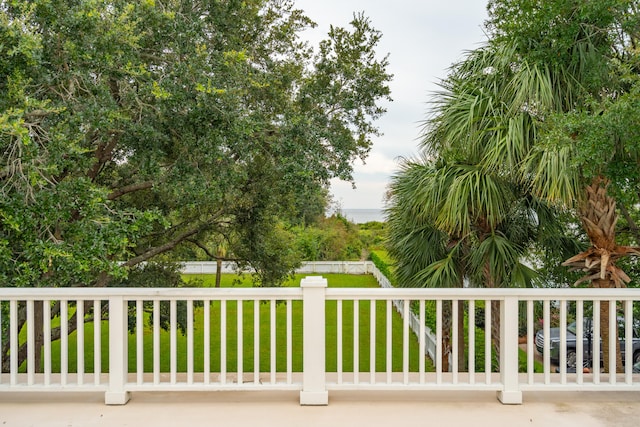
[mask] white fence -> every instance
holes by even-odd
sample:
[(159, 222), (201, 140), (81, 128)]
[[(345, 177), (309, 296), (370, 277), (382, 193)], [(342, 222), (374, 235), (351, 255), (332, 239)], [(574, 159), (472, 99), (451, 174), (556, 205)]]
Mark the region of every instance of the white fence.
[[(417, 337), (423, 336), (425, 343), (424, 354), (428, 356), (434, 361), (436, 357), (436, 336), (429, 327), (424, 325), (413, 311), (407, 310), (405, 312), (405, 305), (403, 300), (394, 300), (393, 303), (397, 311), (402, 318), (406, 316), (408, 317), (409, 327)], [(377, 267), (374, 264), (371, 268), (373, 274), (381, 288), (385, 288), (389, 289), (394, 288), (387, 277), (383, 275)]]
[[(312, 262), (303, 262), (300, 268), (296, 269), (296, 273), (303, 274), (327, 274), (331, 273), (344, 274), (371, 274), (376, 266), (370, 261), (316, 261)], [(183, 274), (215, 274), (217, 270), (217, 266), (216, 262), (202, 261), (204, 262), (195, 262), (191, 261), (183, 263)], [(232, 262), (222, 262), (221, 272), (225, 273), (235, 273), (237, 270), (237, 265)]]
[[(495, 390), (503, 403), (521, 404), (523, 391), (597, 390), (640, 391), (640, 375), (633, 372), (633, 360), (640, 357), (633, 345), (634, 308), (640, 308), (640, 295), (636, 289), (427, 289), (327, 288), (326, 280), (319, 277), (304, 278), (300, 288), (146, 289), (119, 288), (97, 289), (71, 288), (45, 289), (0, 288), (2, 367), (0, 371), (0, 392), (59, 391), (104, 391), (106, 404), (125, 404), (133, 391), (198, 390), (300, 390), (300, 404), (327, 404), (330, 390)], [(602, 370), (567, 372), (567, 324), (574, 318), (579, 326), (593, 308), (593, 366), (600, 366), (599, 323), (606, 322), (615, 329), (618, 315), (624, 317), (625, 354), (623, 372), (616, 373), (615, 360)], [(458, 304), (452, 304), (452, 345), (451, 372), (442, 371), (443, 303), (464, 301), (467, 307), (464, 325), (456, 323)], [(535, 369), (534, 333), (540, 306), (545, 337), (550, 337), (550, 324), (557, 316), (560, 327), (560, 336), (540, 342), (543, 360), (541, 373)], [(425, 321), (428, 305), (435, 305), (437, 323), (433, 369), (424, 356), (427, 344)], [(526, 362), (519, 368), (518, 328), (522, 306), (527, 333)], [(500, 355), (493, 355), (490, 324), (494, 316), (500, 317)], [(485, 317), (484, 342), (475, 343), (475, 308), (482, 308)], [(410, 306), (417, 307), (418, 335), (417, 343), (410, 328)], [(598, 308), (604, 301), (621, 308), (600, 320)], [(468, 326), (464, 348), (457, 341), (457, 329)], [(393, 309), (394, 301), (402, 301), (403, 320), (399, 320)], [(42, 335), (42, 361), (37, 370), (36, 365), (40, 331)], [(458, 351), (465, 351), (467, 366), (457, 366)], [(578, 339), (577, 364), (583, 366), (583, 347)], [(552, 350), (559, 351), (558, 371), (552, 366)], [(491, 300), (499, 302), (499, 313), (491, 311)], [(587, 331), (578, 326), (577, 337), (583, 337)], [(108, 321), (94, 321), (102, 313)], [(492, 363), (494, 356), (499, 360), (499, 368)], [(484, 355), (477, 354), (477, 348), (484, 348)], [(614, 333), (609, 348), (615, 348)]]

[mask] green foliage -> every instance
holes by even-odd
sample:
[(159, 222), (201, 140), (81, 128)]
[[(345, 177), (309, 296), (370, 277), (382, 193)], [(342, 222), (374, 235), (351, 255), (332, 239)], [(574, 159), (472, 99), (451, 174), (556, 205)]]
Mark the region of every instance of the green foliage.
[[(229, 259), (256, 268), (255, 284), (277, 287), (301, 261), (285, 224), (306, 222), (323, 210), (330, 178), (352, 179), (352, 160), (366, 157), (378, 128), (373, 123), (384, 111), (379, 102), (389, 99), (387, 60), (378, 58), (376, 51), (381, 35), (363, 15), (354, 16), (349, 28), (334, 27), (316, 51), (299, 37), (302, 31), (315, 24), (288, 0), (269, 0), (186, 2), (177, 0), (134, 2), (122, 0), (0, 1), (0, 276), (3, 286), (35, 286), (180, 285), (173, 268), (152, 263), (160, 257), (176, 260), (185, 254), (201, 251), (209, 259)], [(27, 316), (21, 315), (18, 327), (22, 328)]]
[[(543, 3), (521, 0), (490, 1), (489, 10), (490, 50), (508, 44), (516, 54), (506, 60), (518, 62), (518, 68), (544, 67), (545, 71), (537, 79), (554, 94), (554, 103), (544, 103), (532, 92), (519, 105), (536, 106), (534, 111), (526, 109), (532, 119), (529, 133), (536, 138), (520, 168), (522, 180), (534, 194), (572, 211), (563, 213), (565, 225), (558, 230), (560, 235), (576, 239), (571, 253), (559, 257), (559, 251), (548, 241), (544, 249), (538, 248), (536, 255), (544, 264), (545, 283), (551, 286), (576, 282), (575, 275), (560, 271), (556, 264), (586, 249), (590, 242), (583, 234), (576, 232), (577, 217), (584, 216), (590, 209), (586, 202), (586, 187), (595, 179), (603, 179), (610, 183), (607, 193), (615, 199), (621, 217), (617, 228), (618, 236), (611, 235), (613, 245), (637, 246), (640, 241), (637, 224), (638, 212), (638, 134), (639, 91), (640, 87), (638, 5), (634, 0), (575, 3), (571, 1), (559, 0)], [(633, 279), (638, 277), (634, 261), (619, 260), (620, 265)], [(509, 101), (510, 97), (495, 93), (494, 102)]]
[(240, 258), (249, 261), (237, 263), (240, 268), (246, 265), (253, 267), (256, 271), (253, 275), (254, 284), (258, 286), (269, 286), (280, 285), (286, 278), (291, 277), (293, 270), (300, 265), (301, 259), (294, 247), (294, 237), (292, 233), (283, 228), (280, 224), (275, 223), (269, 227), (254, 227), (248, 228), (248, 235), (242, 240), (247, 243), (233, 252)]
[[(637, 2), (632, 0), (612, 0), (578, 3), (566, 0), (557, 0), (543, 3), (525, 0), (498, 0), (489, 2), (489, 15), (490, 49), (496, 50), (505, 45), (511, 46), (513, 53), (506, 61), (516, 60), (520, 68), (545, 67), (537, 80), (555, 94), (552, 103), (540, 102), (541, 98), (532, 92), (518, 103), (536, 106), (536, 111), (527, 112), (532, 116), (533, 134), (537, 139), (523, 173), (532, 174), (533, 190), (547, 198), (561, 202), (573, 208), (583, 197), (583, 190), (593, 177), (602, 176), (612, 180), (611, 193), (629, 206), (637, 203), (637, 192), (630, 188), (637, 186), (637, 139), (638, 131), (637, 118), (639, 77), (637, 42), (640, 35), (638, 28)], [(496, 99), (510, 99), (497, 94)]]
[(218, 246), (226, 246), (227, 257), (256, 267), (258, 284), (268, 286), (280, 284), (298, 261), (292, 250), (292, 239), (282, 223), (306, 223), (316, 218), (324, 209), (328, 182), (332, 177), (351, 179), (353, 159), (366, 157), (377, 129), (373, 122), (385, 111), (378, 102), (389, 98), (387, 59), (377, 57), (376, 48), (381, 36), (363, 15), (356, 15), (348, 28), (333, 27), (317, 51), (301, 40), (300, 33), (315, 24), (289, 1), (199, 2), (58, 1), (38, 0), (30, 2), (0, 1), (0, 277), (5, 286), (99, 286), (126, 276), (130, 268), (164, 253), (207, 252), (216, 256)]
[(567, 285), (571, 275), (552, 269), (567, 252), (585, 245), (584, 235), (576, 232), (576, 217), (586, 218), (585, 189), (594, 176), (613, 182), (617, 193), (624, 194), (625, 219), (638, 242), (640, 237), (635, 221), (638, 204), (637, 108), (640, 68), (638, 64), (638, 1), (577, 2), (570, 0), (494, 0), (489, 3), (488, 42), (454, 65), (434, 97), (432, 112), (425, 124), (420, 158), (407, 161), (391, 183), (389, 217), (389, 251), (397, 261), (396, 271), (401, 286), (429, 286), (462, 287), (466, 279), (471, 287), (531, 286), (536, 273), (522, 262), (527, 257), (537, 262), (551, 262), (550, 273), (538, 284)]
[(510, 181), (501, 173), (487, 171), (480, 165), (460, 164), (443, 158), (435, 161), (425, 158), (414, 161), (407, 161), (392, 181), (388, 225), (389, 229), (387, 245), (390, 254), (397, 260), (396, 269), (400, 286), (419, 287), (461, 287), (466, 279), (473, 286), (497, 287), (502, 286), (529, 286), (536, 273), (520, 262), (534, 243), (543, 237), (556, 219), (556, 215), (548, 205), (524, 195), (520, 186)]
[(370, 251), (383, 249), (387, 236), (387, 227), (386, 222), (373, 221), (362, 224), (358, 224), (358, 230), (360, 239), (366, 249)]
[(293, 230), (297, 234), (296, 245), (302, 259), (312, 261), (337, 260), (360, 260), (365, 247), (359, 236), (357, 225), (351, 223), (345, 218), (339, 215), (334, 215), (330, 217), (319, 219), (313, 224), (306, 227), (298, 227)]
[(514, 0), (489, 1), (489, 18), (487, 26), (493, 42), (513, 44), (527, 62), (544, 65), (557, 73), (563, 73), (567, 77), (573, 78), (583, 88), (573, 87), (579, 90), (599, 90), (603, 82), (609, 79), (607, 64), (600, 61), (600, 55), (607, 55), (616, 34), (605, 30), (613, 28), (612, 24), (627, 14), (634, 1), (605, 0), (596, 2), (576, 2), (568, 0), (557, 0), (545, 2)]
[[(624, 238), (633, 245), (640, 241), (637, 224), (638, 188), (637, 122), (639, 75), (637, 2), (611, 0), (600, 2), (497, 0), (489, 2), (488, 43), (468, 53), (464, 59), (453, 66), (434, 98), (432, 113), (426, 123), (420, 159), (407, 162), (393, 182), (389, 224), (389, 249), (398, 260), (397, 272), (402, 282), (423, 286), (426, 279), (435, 278), (440, 285), (453, 286), (465, 275), (475, 284), (529, 283), (532, 275), (517, 261), (527, 256), (544, 273), (538, 283), (546, 285), (569, 285), (575, 278), (557, 265), (585, 248), (586, 237), (579, 231), (577, 209), (581, 209), (586, 187), (593, 177), (604, 177), (611, 181), (610, 193), (615, 195), (623, 214)], [(485, 262), (484, 277), (479, 269)]]
[(370, 252), (370, 259), (385, 277), (387, 277), (393, 286), (397, 286), (397, 281), (394, 274), (392, 270), (392, 265), (389, 258), (386, 255), (384, 251), (379, 251), (378, 250)]

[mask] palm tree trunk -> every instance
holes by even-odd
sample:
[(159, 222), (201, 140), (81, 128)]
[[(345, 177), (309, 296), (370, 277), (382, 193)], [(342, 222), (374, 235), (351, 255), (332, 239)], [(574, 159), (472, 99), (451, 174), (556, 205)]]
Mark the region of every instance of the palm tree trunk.
[[(449, 362), (449, 358), (453, 353), (453, 329), (452, 306), (453, 302), (445, 301), (443, 304), (443, 336), (442, 340), (443, 358), (443, 371), (449, 372), (451, 368)], [(456, 303), (458, 307), (457, 319), (455, 319), (458, 328), (457, 333), (457, 358), (458, 372), (466, 372), (465, 353), (464, 311), (465, 302), (459, 299)], [(476, 325), (469, 325), (470, 329)]]
[(442, 333), (443, 331), (442, 340), (442, 368), (443, 372), (449, 372), (450, 370), (449, 357), (452, 352), (451, 340), (452, 324), (451, 318), (452, 312), (452, 301), (443, 301), (442, 320)]
[[(614, 281), (619, 269), (615, 266), (613, 258), (617, 251), (615, 235), (615, 228), (617, 221), (616, 204), (614, 199), (608, 195), (607, 190), (609, 184), (608, 180), (597, 176), (587, 188), (587, 202), (581, 210), (581, 218), (592, 245), (595, 249), (600, 262), (597, 264), (595, 273), (598, 277), (591, 281), (594, 288), (614, 288), (618, 285)], [(609, 319), (610, 305), (608, 301), (602, 301), (600, 307), (600, 333), (602, 341), (603, 359), (605, 371), (609, 370), (609, 359), (611, 355), (609, 347), (609, 338), (611, 333), (615, 334), (616, 349), (614, 354), (617, 361), (617, 369), (622, 370), (621, 356), (616, 321), (614, 326), (615, 330), (610, 331)]]
[[(501, 347), (500, 338), (500, 301), (493, 300), (490, 302), (491, 306), (491, 338), (496, 357), (499, 364)], [(484, 268), (485, 284), (485, 288), (495, 288), (495, 283), (493, 275), (492, 277), (489, 261), (487, 261)]]
[(500, 301), (492, 300), (491, 303), (491, 336), (496, 358), (499, 364), (500, 358), (501, 347), (500, 334), (500, 328), (501, 324), (500, 313)]
[[(612, 309), (616, 311), (615, 303), (612, 308), (609, 301), (600, 301), (600, 333), (603, 356), (603, 364), (605, 372), (609, 372), (609, 366), (610, 358), (613, 354), (616, 359), (616, 372), (624, 372), (622, 361), (619, 336), (617, 332), (617, 320), (614, 325), (615, 330), (610, 330), (609, 320), (610, 310)], [(612, 280), (593, 280), (593, 287), (602, 288), (609, 288), (614, 287)], [(611, 333), (615, 334), (615, 353), (612, 352), (609, 346), (609, 339)]]
[[(459, 299), (458, 304), (458, 320), (457, 318), (458, 326), (458, 372), (467, 372), (465, 361), (465, 344), (464, 321), (464, 314), (465, 302)], [(469, 325), (469, 328), (475, 327), (475, 325)]]
[[(580, 210), (581, 219), (591, 243), (591, 247), (579, 254), (564, 262), (563, 265), (570, 266), (578, 270), (586, 271), (589, 273), (575, 284), (590, 280), (593, 288), (607, 288), (626, 287), (626, 283), (631, 279), (615, 264), (615, 259), (623, 255), (638, 254), (638, 248), (616, 246), (615, 228), (618, 220), (615, 201), (607, 192), (609, 181), (602, 177), (595, 177), (592, 182), (586, 189), (587, 198)], [(610, 330), (609, 321), (610, 309), (616, 310), (615, 306), (611, 308), (609, 301), (602, 301), (600, 307), (600, 336), (602, 344), (604, 368), (608, 371), (610, 354), (609, 350), (609, 338), (611, 333), (615, 333), (616, 350), (612, 349), (615, 353), (617, 370), (621, 371), (623, 369), (616, 321), (614, 325), (615, 330)]]

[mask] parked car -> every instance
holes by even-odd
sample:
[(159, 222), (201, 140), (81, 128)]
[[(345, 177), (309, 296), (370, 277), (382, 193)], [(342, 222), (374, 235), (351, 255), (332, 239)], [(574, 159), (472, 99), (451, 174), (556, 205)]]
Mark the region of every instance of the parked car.
[[(566, 359), (568, 368), (575, 369), (577, 360), (576, 353), (576, 322), (572, 322), (567, 326), (566, 343), (567, 352)], [(591, 366), (592, 362), (592, 351), (593, 347), (592, 338), (592, 318), (584, 318), (583, 357), (584, 366)], [(550, 328), (550, 340), (549, 344), (551, 361), (555, 363), (559, 363), (560, 355), (560, 328)], [(640, 321), (634, 320), (633, 331), (633, 345), (632, 343), (634, 368), (640, 365)], [(618, 319), (618, 331), (620, 335), (620, 344), (623, 363), (625, 359), (625, 346), (624, 319)], [(535, 343), (537, 351), (542, 354), (545, 340), (543, 330), (536, 332)], [(600, 352), (601, 356), (599, 360), (603, 361), (602, 346), (602, 341), (601, 339)]]

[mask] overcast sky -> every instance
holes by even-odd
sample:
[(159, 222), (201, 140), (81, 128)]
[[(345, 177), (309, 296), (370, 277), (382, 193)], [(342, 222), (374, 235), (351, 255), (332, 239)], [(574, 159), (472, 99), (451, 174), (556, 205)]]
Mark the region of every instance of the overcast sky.
[(397, 170), (397, 158), (417, 155), (421, 122), (425, 119), (431, 94), (438, 90), (437, 82), (445, 77), (451, 64), (461, 59), (465, 51), (479, 47), (486, 39), (482, 27), (486, 14), (486, 0), (296, 0), (296, 6), (317, 23), (319, 27), (305, 34), (313, 43), (327, 35), (330, 25), (347, 27), (355, 12), (364, 12), (382, 35), (378, 50), (381, 56), (389, 54), (389, 72), (395, 75), (390, 85), (393, 102), (386, 105), (388, 111), (377, 123), (384, 135), (375, 139), (373, 147), (365, 165), (357, 162), (354, 175), (357, 189), (353, 189), (350, 183), (334, 180), (331, 187), (334, 199), (342, 209), (375, 209), (383, 207), (383, 196), (391, 175)]

